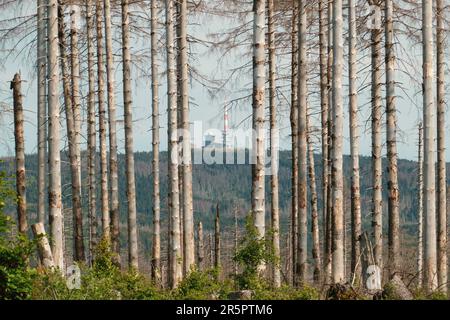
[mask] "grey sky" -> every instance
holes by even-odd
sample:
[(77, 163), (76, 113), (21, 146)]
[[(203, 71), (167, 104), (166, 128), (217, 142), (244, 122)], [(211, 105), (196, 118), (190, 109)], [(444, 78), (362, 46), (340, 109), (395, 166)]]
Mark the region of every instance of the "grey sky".
[[(416, 46), (405, 51), (398, 50), (399, 60), (403, 60), (407, 55), (415, 57), (415, 61), (408, 67), (399, 63), (399, 67), (402, 71), (397, 73), (399, 86), (397, 90), (399, 157), (413, 160), (417, 159), (417, 124), (421, 116), (421, 46)], [(26, 120), (25, 132), (26, 142), (26, 153), (36, 153), (36, 83), (33, 78), (34, 67), (33, 62), (34, 56), (27, 57), (24, 52), (17, 58), (10, 58), (5, 65), (0, 66), (0, 104), (11, 105), (11, 93), (9, 89), (9, 83), (16, 71), (21, 71), (23, 80), (27, 80), (23, 85)], [(204, 128), (223, 129), (223, 106), (225, 102), (243, 95), (238, 89), (243, 88), (251, 89), (251, 72), (240, 76), (238, 81), (225, 87), (226, 92), (216, 99), (211, 98), (205, 88), (193, 80), (190, 92), (191, 102), (191, 121), (202, 121)], [(134, 142), (136, 151), (146, 151), (151, 149), (151, 110), (150, 77), (140, 75), (140, 71), (135, 68), (133, 77), (135, 85), (133, 89)], [(224, 77), (230, 69), (245, 62), (242, 58), (243, 51), (235, 52), (223, 60), (220, 69), (217, 64), (222, 55), (218, 53), (208, 54), (208, 50), (204, 45), (192, 44), (191, 48), (193, 55), (189, 63), (202, 73), (214, 77)], [(200, 39), (205, 39), (209, 33), (218, 32), (232, 26), (235, 21), (225, 18), (201, 16), (190, 20), (189, 33)], [(370, 87), (366, 87), (359, 96), (361, 131), (361, 154), (370, 156)], [(14, 149), (12, 119), (12, 114), (2, 111), (0, 115), (0, 156), (12, 155)], [(286, 149), (290, 148), (289, 112), (285, 101), (280, 98), (280, 128), (281, 148)], [(160, 79), (161, 127), (162, 149), (166, 149), (167, 142), (166, 131), (166, 80), (163, 75)], [(251, 113), (251, 100), (229, 111), (230, 127), (237, 125)], [(116, 86), (119, 120), (122, 120), (121, 73), (121, 64), (116, 64)], [(365, 80), (370, 60), (369, 52), (366, 51), (364, 56), (360, 57), (360, 81)], [(349, 153), (348, 117), (345, 113), (345, 152)], [(148, 48), (149, 40), (139, 39), (134, 42), (134, 49)], [(119, 152), (123, 152), (124, 145), (123, 136), (123, 127), (119, 123)], [(318, 110), (317, 99), (311, 98), (310, 105), (312, 110)], [(404, 73), (416, 74), (416, 82), (412, 82)], [(165, 64), (163, 53), (160, 58), (160, 71), (163, 71)], [(143, 63), (143, 69), (149, 72), (150, 66), (149, 59)], [(315, 127), (319, 125), (318, 116), (314, 112), (313, 123)], [(35, 10), (31, 4), (24, 11), (30, 13)], [(280, 56), (279, 65), (287, 62), (286, 57)], [(0, 17), (16, 14), (14, 12), (0, 13)], [(161, 31), (162, 41), (164, 45), (164, 35)], [(450, 157), (450, 151), (447, 149), (447, 157)], [(251, 61), (251, 56), (247, 56), (246, 60)], [(0, 56), (5, 54), (0, 49)], [(279, 82), (280, 87), (286, 84)], [(62, 141), (62, 147), (67, 146)], [(116, 55), (116, 62), (120, 59)], [(63, 128), (65, 123), (62, 118)], [(315, 147), (319, 150), (319, 144)]]

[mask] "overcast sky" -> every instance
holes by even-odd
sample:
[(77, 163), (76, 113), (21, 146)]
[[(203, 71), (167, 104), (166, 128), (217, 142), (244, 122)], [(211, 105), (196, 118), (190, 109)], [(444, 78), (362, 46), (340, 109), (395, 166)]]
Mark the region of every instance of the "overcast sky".
[[(400, 70), (397, 74), (398, 86), (397, 90), (398, 126), (398, 147), (399, 157), (413, 160), (417, 159), (417, 124), (421, 117), (421, 103), (420, 80), (411, 81), (406, 73), (412, 74), (416, 72), (416, 79), (420, 78), (421, 62), (421, 46), (409, 47), (404, 51), (398, 50)], [(36, 119), (36, 82), (34, 78), (34, 55), (28, 55), (29, 50), (34, 53), (35, 43), (31, 42), (33, 48), (24, 51), (17, 57), (11, 57), (0, 68), (0, 102), (3, 109), (11, 105), (12, 100), (9, 84), (15, 72), (20, 71), (24, 80), (23, 87), (26, 120), (25, 127), (26, 153), (36, 153)], [(204, 129), (215, 128), (221, 130), (223, 126), (223, 111), (224, 103), (244, 95), (250, 94), (252, 90), (240, 91), (246, 88), (251, 89), (251, 72), (240, 75), (236, 81), (225, 86), (225, 92), (215, 98), (211, 97), (206, 89), (196, 81), (192, 80), (190, 89), (191, 109), (191, 122), (201, 122)], [(142, 75), (142, 71), (135, 68), (133, 75), (134, 84), (133, 89), (134, 146), (136, 151), (151, 151), (151, 102), (150, 77)], [(251, 60), (251, 56), (242, 57), (243, 49), (230, 54), (223, 59), (222, 53), (212, 53), (206, 46), (192, 43), (190, 47), (192, 53), (190, 64), (203, 74), (213, 78), (222, 78), (227, 76), (232, 68)], [(361, 131), (361, 154), (370, 156), (370, 87), (364, 86), (371, 77), (367, 78), (370, 57), (368, 51), (359, 60), (361, 88), (359, 99)], [(226, 18), (210, 17), (203, 17), (190, 18), (189, 33), (199, 39), (207, 39), (208, 34), (222, 31), (233, 26), (236, 22)], [(1, 110), (0, 119), (0, 156), (13, 156), (14, 147), (12, 114)], [(162, 53), (160, 59), (161, 85), (160, 89), (161, 129), (162, 149), (167, 149), (166, 124), (166, 81), (164, 72), (165, 58)], [(282, 150), (290, 148), (289, 110), (280, 94), (279, 126)], [(244, 121), (251, 113), (251, 102), (247, 101), (230, 110), (229, 115), (231, 128), (240, 124), (240, 128), (248, 128), (249, 121)], [(121, 89), (121, 78), (122, 66), (118, 63), (116, 67), (116, 86), (119, 121), (123, 116)], [(149, 48), (150, 41), (146, 39), (138, 39), (133, 42), (134, 53)], [(319, 126), (319, 115), (313, 111), (318, 109), (317, 99), (312, 98), (309, 103), (313, 114), (313, 125)], [(348, 116), (346, 112), (345, 117), (345, 152), (349, 152)], [(119, 152), (124, 152), (123, 127), (119, 122)], [(23, 8), (25, 14), (34, 12), (34, 1), (30, 1), (31, 4)], [(406, 55), (415, 58), (409, 67), (400, 61), (406, 60)], [(142, 65), (143, 70), (150, 73), (150, 63), (147, 58)], [(17, 11), (0, 13), (0, 18), (17, 15)], [(281, 66), (288, 61), (280, 54), (278, 62)], [(1, 50), (5, 47), (0, 45), (0, 55), (3, 59), (5, 52)], [(164, 35), (161, 31), (161, 45), (164, 45)], [(61, 125), (66, 126), (62, 112)], [(33, 32), (29, 37), (30, 42), (35, 36)], [(447, 148), (447, 157), (450, 158), (450, 148)], [(346, 110), (348, 100), (346, 96), (344, 101)], [(66, 147), (65, 140), (61, 144), (62, 148)], [(120, 53), (116, 43), (116, 54)], [(119, 40), (120, 33), (116, 32), (116, 36)], [(280, 81), (279, 87), (286, 85)], [(320, 147), (316, 138), (318, 151)], [(121, 58), (116, 56), (116, 62)], [(383, 145), (383, 155), (386, 151)], [(82, 128), (86, 131), (86, 125)]]

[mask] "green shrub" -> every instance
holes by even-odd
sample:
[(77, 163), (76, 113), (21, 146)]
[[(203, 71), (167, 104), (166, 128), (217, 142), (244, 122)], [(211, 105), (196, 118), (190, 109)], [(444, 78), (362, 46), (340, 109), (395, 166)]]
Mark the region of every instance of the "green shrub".
[(181, 281), (177, 289), (173, 292), (173, 296), (175, 299), (196, 300), (225, 299), (226, 299), (232, 287), (232, 283), (229, 281), (219, 281), (219, 270), (215, 269), (210, 269), (202, 272), (195, 270), (191, 271), (187, 277)]
[(34, 243), (27, 240), (25, 236), (20, 234), (15, 236), (13, 229), (15, 225), (10, 217), (4, 214), (4, 209), (9, 202), (13, 202), (16, 198), (11, 185), (11, 181), (7, 179), (5, 172), (0, 172), (0, 299), (27, 299), (31, 296), (33, 278), (36, 273), (28, 269), (28, 260), (34, 248)]
[(268, 284), (261, 276), (258, 269), (261, 264), (273, 263), (277, 263), (272, 251), (270, 248), (270, 243), (264, 238), (260, 238), (257, 230), (254, 224), (254, 219), (253, 214), (249, 214), (246, 219), (246, 223), (245, 227), (246, 231), (234, 259), (242, 268), (242, 273), (236, 276), (236, 282), (240, 290), (263, 290), (267, 289)]
[(279, 288), (268, 288), (264, 290), (256, 290), (254, 293), (254, 299), (257, 300), (319, 300), (319, 292), (315, 288), (307, 286), (300, 288), (294, 288), (291, 286), (284, 285)]

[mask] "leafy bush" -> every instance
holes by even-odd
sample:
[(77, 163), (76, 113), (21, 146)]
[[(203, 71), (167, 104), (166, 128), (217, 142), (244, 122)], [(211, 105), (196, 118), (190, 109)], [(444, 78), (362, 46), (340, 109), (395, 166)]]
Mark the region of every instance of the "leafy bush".
[(232, 288), (232, 283), (229, 281), (219, 281), (219, 269), (210, 269), (202, 272), (203, 271), (192, 270), (187, 277), (180, 283), (177, 289), (173, 292), (173, 296), (175, 299), (196, 300), (225, 299)]
[(28, 269), (28, 259), (34, 248), (34, 243), (27, 240), (24, 235), (14, 235), (14, 224), (11, 218), (4, 214), (4, 209), (9, 202), (13, 202), (15, 198), (15, 194), (12, 190), (11, 183), (7, 178), (5, 172), (0, 172), (0, 299), (26, 299), (30, 297), (32, 289), (32, 283), (35, 272)]
[(58, 272), (42, 272), (35, 282), (33, 296), (34, 299), (54, 300), (150, 300), (163, 298), (163, 296), (149, 280), (142, 275), (134, 271), (122, 272), (118, 266), (114, 263), (114, 254), (111, 252), (108, 241), (102, 240), (99, 244), (95, 251), (95, 259), (91, 268), (84, 266), (80, 266), (81, 270), (81, 285), (80, 289), (69, 289), (66, 283), (66, 279)]
[(254, 219), (253, 214), (249, 214), (246, 219), (245, 227), (246, 231), (242, 240), (242, 243), (235, 256), (234, 259), (242, 268), (242, 273), (236, 276), (236, 280), (238, 287), (242, 290), (266, 290), (268, 285), (264, 279), (262, 278), (258, 269), (261, 264), (272, 263), (276, 263), (276, 261), (272, 250), (270, 250), (270, 245), (265, 238), (260, 238), (258, 232), (254, 224)]

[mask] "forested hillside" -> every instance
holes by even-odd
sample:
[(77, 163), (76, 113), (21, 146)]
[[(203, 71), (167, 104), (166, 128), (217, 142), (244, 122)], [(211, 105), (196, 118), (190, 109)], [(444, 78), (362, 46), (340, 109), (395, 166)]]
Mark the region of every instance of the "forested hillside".
[[(244, 218), (250, 209), (249, 205), (250, 201), (251, 170), (249, 165), (212, 165), (200, 164), (193, 167), (193, 182), (195, 223), (202, 221), (206, 232), (212, 232), (214, 227), (214, 219), (217, 202), (221, 213), (221, 221), (225, 229), (231, 229), (234, 222), (233, 211), (235, 207), (239, 210), (239, 226), (243, 228)], [(151, 250), (152, 197), (151, 153), (140, 152), (135, 154), (136, 180), (136, 193), (138, 217), (138, 225), (140, 229), (140, 241), (145, 247), (140, 250)], [(399, 171), (401, 226), (406, 229), (410, 237), (416, 232), (417, 216), (417, 162), (405, 160), (399, 160)], [(290, 151), (281, 151), (280, 156), (279, 176), (280, 180), (280, 198), (281, 228), (283, 234), (288, 231), (290, 222), (289, 217), (291, 205), (291, 155)], [(371, 216), (371, 160), (367, 157), (361, 157), (361, 203), (365, 226), (369, 229)], [(31, 220), (36, 218), (37, 189), (36, 187), (37, 159), (36, 155), (28, 155), (26, 159), (27, 179), (27, 201), (31, 216)], [(121, 241), (123, 249), (126, 250), (126, 193), (124, 164), (125, 160), (123, 155), (119, 155), (119, 189), (121, 220)], [(167, 227), (167, 152), (161, 152), (161, 213), (163, 229)], [(67, 158), (63, 153), (62, 158), (62, 172), (63, 198), (67, 221), (71, 219), (70, 174)], [(344, 159), (345, 185), (347, 190), (350, 183), (350, 159), (346, 155)], [(346, 191), (345, 198), (347, 229), (350, 230), (350, 218), (349, 214), (350, 194)], [(0, 164), (0, 169), (6, 169), (11, 175), (14, 169), (14, 163), (9, 158)], [(317, 186), (321, 185), (321, 176), (320, 155), (316, 155), (316, 168)], [(86, 182), (86, 167), (83, 161), (82, 177), (84, 193), (87, 193)], [(383, 190), (384, 210), (384, 224), (387, 229), (386, 190)], [(266, 176), (266, 197), (270, 199), (269, 176)], [(321, 212), (322, 195), (319, 191), (319, 209)], [(168, 234), (163, 231), (163, 239)], [(318, 219), (322, 222), (321, 214)], [(70, 235), (66, 240), (71, 241)], [(383, 158), (384, 169), (386, 164)], [(267, 216), (269, 210), (266, 206)], [(388, 174), (385, 169), (384, 175)]]

